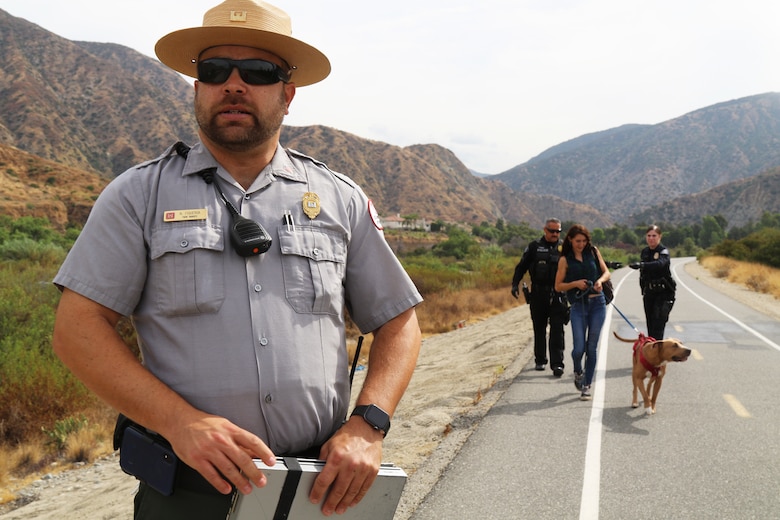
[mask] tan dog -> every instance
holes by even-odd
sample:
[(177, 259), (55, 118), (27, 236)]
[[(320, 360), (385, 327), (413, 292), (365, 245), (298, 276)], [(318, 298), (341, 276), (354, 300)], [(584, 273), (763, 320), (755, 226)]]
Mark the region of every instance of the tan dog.
[[(638, 408), (637, 389), (641, 392), (646, 413), (650, 415), (655, 413), (657, 399), (666, 369), (666, 365), (669, 361), (678, 362), (683, 362), (687, 360), (691, 353), (690, 349), (684, 346), (680, 340), (672, 338), (657, 340), (647, 337), (640, 333), (639, 337), (633, 340), (620, 337), (617, 333), (613, 332), (614, 336), (621, 341), (634, 344), (633, 349), (633, 367), (632, 371), (633, 389), (632, 408)], [(649, 374), (650, 378), (645, 386), (644, 380)]]

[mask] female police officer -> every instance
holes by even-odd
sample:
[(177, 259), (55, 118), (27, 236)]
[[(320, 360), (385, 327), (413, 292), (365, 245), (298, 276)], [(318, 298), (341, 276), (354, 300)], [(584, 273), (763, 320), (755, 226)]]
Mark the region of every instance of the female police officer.
[(629, 267), (640, 270), (640, 285), (642, 293), (647, 326), (648, 336), (657, 339), (663, 339), (664, 331), (671, 310), (675, 301), (676, 284), (671, 275), (670, 266), (671, 260), (669, 251), (661, 242), (662, 233), (658, 225), (650, 225), (646, 232), (646, 241), (648, 246), (643, 249), (640, 256), (641, 261), (630, 264)]

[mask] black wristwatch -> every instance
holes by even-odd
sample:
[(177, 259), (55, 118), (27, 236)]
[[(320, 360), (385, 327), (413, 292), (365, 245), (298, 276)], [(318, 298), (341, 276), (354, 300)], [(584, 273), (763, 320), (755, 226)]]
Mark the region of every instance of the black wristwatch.
[(379, 431), (386, 437), (391, 425), (389, 415), (381, 408), (373, 404), (368, 405), (364, 405), (356, 406), (352, 412), (351, 416), (357, 415), (362, 417), (370, 426)]

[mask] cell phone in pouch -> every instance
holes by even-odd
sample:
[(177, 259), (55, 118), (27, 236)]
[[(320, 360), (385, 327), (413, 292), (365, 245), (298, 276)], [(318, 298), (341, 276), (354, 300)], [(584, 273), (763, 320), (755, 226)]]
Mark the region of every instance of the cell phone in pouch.
[(120, 466), (124, 472), (134, 476), (165, 496), (170, 496), (173, 492), (175, 478), (178, 459), (172, 449), (150, 434), (133, 426), (129, 426), (124, 430), (120, 451)]

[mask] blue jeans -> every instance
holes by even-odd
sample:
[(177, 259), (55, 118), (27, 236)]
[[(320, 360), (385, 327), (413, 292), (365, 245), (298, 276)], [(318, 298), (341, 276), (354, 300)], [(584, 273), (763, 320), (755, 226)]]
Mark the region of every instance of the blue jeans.
[(594, 377), (597, 360), (597, 349), (601, 331), (606, 315), (606, 304), (603, 294), (592, 298), (586, 296), (580, 299), (575, 300), (571, 307), (571, 322), (573, 342), (572, 357), (575, 372), (582, 373), (582, 359), (584, 354), (586, 359), (585, 374), (583, 385), (591, 385)]

